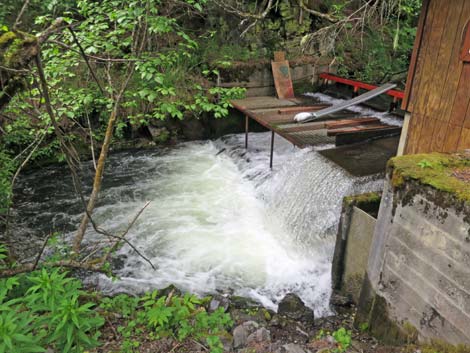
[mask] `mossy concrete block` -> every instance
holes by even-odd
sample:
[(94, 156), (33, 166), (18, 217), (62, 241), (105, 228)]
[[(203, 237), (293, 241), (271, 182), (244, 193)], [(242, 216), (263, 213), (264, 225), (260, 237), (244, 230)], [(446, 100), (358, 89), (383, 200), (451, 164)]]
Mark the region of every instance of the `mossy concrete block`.
[(368, 258), (370, 245), (374, 231), (376, 219), (372, 216), (376, 214), (380, 204), (380, 194), (376, 193), (368, 193), (364, 194), (345, 197), (343, 200), (343, 206), (338, 231), (332, 268), (333, 288), (338, 294), (351, 296), (354, 302), (358, 302), (364, 275), (367, 267)]
[[(425, 155), (413, 155), (394, 158), (389, 163), (386, 182), (368, 263), (368, 273), (372, 290), (383, 299), (387, 310), (387, 317), (401, 327), (415, 327), (417, 335), (421, 340), (440, 339), (453, 344), (470, 344), (470, 259), (470, 182), (467, 172), (470, 165), (470, 153), (444, 154), (434, 153)], [(371, 323), (376, 322), (373, 314), (370, 318)]]

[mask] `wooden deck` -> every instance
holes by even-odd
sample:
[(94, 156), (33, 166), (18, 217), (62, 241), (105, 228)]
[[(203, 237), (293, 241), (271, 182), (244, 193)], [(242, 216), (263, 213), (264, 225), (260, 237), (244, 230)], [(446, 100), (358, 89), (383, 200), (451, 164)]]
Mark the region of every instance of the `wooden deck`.
[[(291, 99), (279, 99), (272, 97), (252, 97), (244, 99), (232, 101), (232, 105), (246, 116), (246, 132), (248, 133), (249, 129), (249, 119), (253, 119), (263, 126), (286, 139), (296, 146), (300, 148), (322, 144), (334, 144), (337, 140), (338, 136), (367, 132), (383, 133), (383, 135), (397, 133), (397, 128), (383, 123), (378, 118), (370, 117), (362, 117), (355, 113), (351, 112), (343, 112), (337, 113), (322, 120), (309, 123), (301, 124), (295, 122), (293, 118), (297, 113), (306, 111), (311, 112), (323, 109), (330, 105), (317, 103), (312, 100), (295, 98)], [(248, 134), (246, 136), (246, 148), (248, 145)]]

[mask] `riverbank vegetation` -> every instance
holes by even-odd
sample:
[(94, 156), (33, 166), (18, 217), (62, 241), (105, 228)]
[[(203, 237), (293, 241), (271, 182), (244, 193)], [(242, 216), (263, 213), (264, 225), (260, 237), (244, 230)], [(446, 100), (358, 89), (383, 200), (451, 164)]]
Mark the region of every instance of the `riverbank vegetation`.
[[(174, 351), (189, 339), (204, 351), (220, 352), (223, 348), (221, 339), (231, 324), (231, 318), (222, 310), (209, 311), (205, 302), (192, 296), (167, 294), (160, 296), (102, 298), (99, 293), (82, 289), (80, 281), (71, 276), (80, 271), (97, 272), (112, 276), (110, 260), (117, 249), (124, 244), (131, 247), (151, 266), (155, 266), (125, 238), (129, 230), (145, 208), (145, 203), (120, 234), (112, 234), (95, 222), (93, 212), (98, 201), (108, 155), (114, 146), (125, 141), (153, 136), (153, 143), (168, 143), (179, 139), (166, 128), (169, 122), (207, 117), (219, 119), (229, 115), (230, 100), (245, 95), (245, 89), (220, 87), (220, 71), (240, 62), (253, 63), (271, 58), (275, 50), (286, 50), (290, 59), (306, 56), (326, 57), (341, 75), (376, 83), (395, 81), (403, 85), (414, 38), (420, 4), (420, 0), (342, 1), (265, 0), (261, 1), (176, 0), (65, 0), (26, 0), (5, 2), (0, 9), (0, 278), (0, 352), (39, 352), (51, 347), (57, 351), (80, 352), (100, 345), (99, 332), (105, 326), (107, 334), (119, 337), (117, 351), (139, 351), (139, 338), (144, 332), (150, 340), (172, 337), (170, 349)], [(46, 235), (34, 258), (25, 258), (17, 250), (17, 240), (10, 227), (15, 198), (15, 183), (25, 170), (47, 163), (66, 163), (76, 194), (83, 208), (83, 216), (75, 234), (66, 247), (57, 247), (59, 235), (54, 231)], [(95, 172), (90, 194), (84, 193), (80, 160), (92, 158)], [(95, 247), (82, 248), (89, 227), (102, 236), (104, 242)], [(109, 323), (109, 316), (119, 312), (126, 324), (117, 327)], [(337, 339), (347, 342), (347, 335), (342, 330)]]

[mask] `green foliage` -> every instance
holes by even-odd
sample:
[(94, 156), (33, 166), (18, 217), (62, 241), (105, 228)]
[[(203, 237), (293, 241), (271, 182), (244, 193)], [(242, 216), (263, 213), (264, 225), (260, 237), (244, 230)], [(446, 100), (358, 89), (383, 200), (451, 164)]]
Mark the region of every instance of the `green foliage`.
[(11, 180), (13, 172), (14, 167), (14, 163), (9, 155), (4, 151), (0, 149), (0, 214), (4, 213), (7, 209), (10, 204), (12, 192), (11, 187)]
[(359, 328), (361, 332), (367, 332), (369, 329), (369, 324), (366, 322), (359, 324)]
[(363, 32), (352, 31), (341, 37), (337, 42), (335, 51), (339, 66), (338, 71), (340, 75), (355, 78), (363, 81), (379, 83), (392, 80), (404, 82), (416, 34), (416, 26), (421, 6), (421, 0), (402, 0), (393, 13), (379, 23), (372, 21), (365, 21)]
[(32, 274), (26, 278), (30, 286), (23, 295), (15, 293), (14, 289), (24, 280), (24, 276), (17, 276), (6, 279), (0, 281), (0, 352), (20, 353), (35, 352), (44, 352), (46, 347), (51, 347), (58, 351), (65, 352), (83, 352), (84, 349), (98, 347), (99, 328), (103, 325), (104, 321), (93, 309), (94, 303), (80, 303), (79, 298), (85, 294), (81, 289), (81, 284), (78, 280), (68, 277), (66, 273), (58, 269), (50, 270), (43, 269)]
[(343, 327), (332, 333), (332, 335), (335, 340), (337, 344), (337, 348), (335, 351), (340, 353), (344, 352), (350, 347), (352, 340), (351, 336), (351, 332), (352, 331), (344, 329)]
[(139, 341), (135, 338), (144, 331), (150, 331), (150, 337), (157, 339), (170, 336), (179, 341), (189, 338), (205, 342), (213, 353), (223, 353), (223, 347), (219, 336), (225, 333), (225, 329), (233, 324), (229, 315), (224, 313), (223, 309), (219, 309), (212, 313), (208, 313), (202, 305), (203, 301), (195, 296), (187, 294), (183, 296), (157, 296), (159, 292), (155, 291), (140, 298), (134, 298), (123, 295), (104, 300), (100, 307), (110, 312), (120, 311), (127, 320), (127, 325), (118, 326), (118, 331), (124, 339), (121, 348), (121, 352), (135, 352), (139, 346)]
[(425, 159), (424, 159), (417, 163), (418, 166), (423, 169), (428, 168), (432, 168), (433, 166), (433, 164), (427, 160)]

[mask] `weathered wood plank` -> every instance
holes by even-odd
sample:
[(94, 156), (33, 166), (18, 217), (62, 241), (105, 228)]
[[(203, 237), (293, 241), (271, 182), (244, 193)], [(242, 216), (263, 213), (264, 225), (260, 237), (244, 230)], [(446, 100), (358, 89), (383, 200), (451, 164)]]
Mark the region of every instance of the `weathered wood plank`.
[(417, 64), (418, 59), (421, 52), (421, 48), (423, 41), (423, 33), (426, 22), (428, 18), (428, 12), (430, 0), (423, 0), (422, 8), (419, 20), (416, 37), (413, 50), (407, 77), (405, 92), (405, 96), (402, 102), (402, 110), (408, 110), (409, 98), (410, 100), (412, 90), (414, 86), (415, 77)]
[[(457, 37), (460, 42), (460, 28), (459, 24), (464, 4), (464, 0), (453, 0), (448, 4), (449, 10), (447, 16), (446, 21), (441, 40), (440, 46), (431, 81), (428, 91), (429, 93), (427, 103), (424, 107), (424, 114), (429, 117), (431, 116), (436, 119), (440, 120), (443, 118), (436, 112), (439, 108), (442, 95), (444, 88), (443, 82), (445, 82), (451, 61), (455, 62), (456, 58), (453, 55), (453, 50)], [(456, 19), (456, 14), (461, 15)]]
[(439, 1), (440, 0), (430, 0), (426, 21), (423, 30), (423, 37), (420, 52), (416, 64), (415, 73), (415, 77), (413, 81), (413, 87), (410, 92), (408, 106), (408, 111), (413, 112), (415, 107), (417, 98), (419, 98), (421, 81), (422, 81), (423, 77), (424, 68), (426, 61), (427, 52), (430, 45), (430, 39), (432, 32), (433, 23)]
[(454, 103), (450, 117), (450, 123), (456, 125), (462, 126), (465, 120), (468, 107), (470, 99), (470, 64), (465, 64), (463, 67)]
[(362, 125), (354, 127), (339, 129), (332, 129), (327, 131), (327, 135), (330, 136), (335, 136), (345, 134), (358, 133), (367, 131), (386, 130), (397, 129), (397, 127), (395, 126), (388, 125), (382, 124), (378, 124), (376, 125), (372, 125), (368, 126), (366, 125)]
[(308, 112), (320, 110), (332, 106), (329, 104), (316, 104), (318, 105), (308, 106), (295, 107), (283, 108), (279, 109), (278, 112), (280, 114), (301, 113), (299, 112)]
[(327, 122), (326, 121), (325, 125), (327, 129), (333, 129), (345, 127), (350, 127), (354, 126), (371, 124), (380, 123), (380, 119), (373, 117), (364, 117), (362, 118), (350, 119)]
[[(442, 84), (443, 88), (438, 110), (435, 115), (439, 116), (442, 121), (449, 121), (454, 103), (463, 67), (463, 63), (459, 59), (459, 55), (461, 48), (461, 42), (459, 36), (457, 35), (454, 42), (452, 52), (452, 57), (447, 72), (446, 81)], [(458, 28), (463, 28), (463, 25), (470, 15), (470, 1), (465, 1), (460, 15), (460, 19)]]
[(468, 128), (463, 128), (461, 134), (461, 135), (458, 146), (458, 150), (469, 149), (470, 147), (470, 129)]
[(425, 116), (426, 104), (427, 106), (430, 91), (436, 88), (436, 82), (432, 80), (434, 79), (439, 51), (447, 19), (447, 15), (451, 6), (445, 1), (439, 0), (441, 1), (435, 1), (437, 5), (435, 10), (437, 11), (434, 17), (431, 28), (431, 33), (429, 39), (429, 44), (425, 59), (424, 67), (417, 97), (415, 100), (414, 111), (419, 110), (419, 112)]
[(456, 151), (458, 148), (460, 137), (462, 131), (462, 127), (458, 125), (450, 124), (449, 123), (446, 136), (443, 150), (449, 152)]
[(433, 136), (436, 119), (428, 117), (427, 117), (423, 119), (423, 121), (422, 126), (420, 130), (420, 136), (418, 142), (417, 153), (426, 153), (430, 152), (431, 148), (432, 138)]
[(442, 151), (445, 142), (445, 138), (447, 133), (448, 123), (436, 119), (436, 123), (434, 129), (433, 137), (430, 150), (433, 151)]

